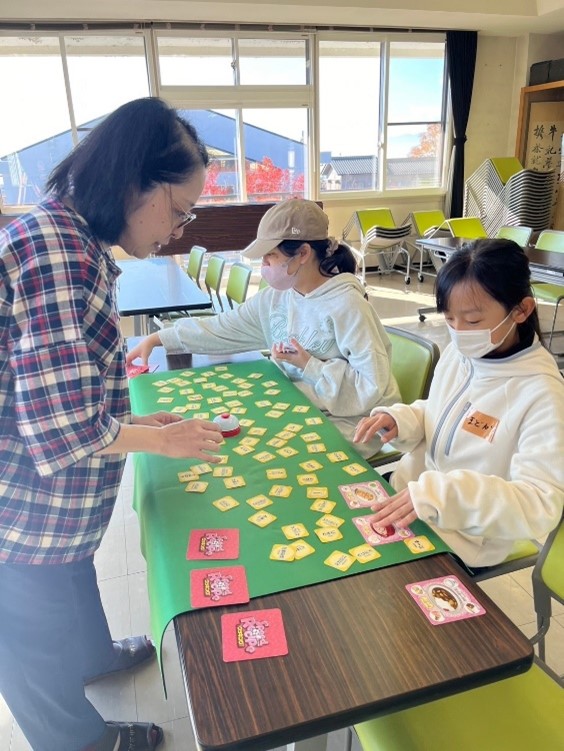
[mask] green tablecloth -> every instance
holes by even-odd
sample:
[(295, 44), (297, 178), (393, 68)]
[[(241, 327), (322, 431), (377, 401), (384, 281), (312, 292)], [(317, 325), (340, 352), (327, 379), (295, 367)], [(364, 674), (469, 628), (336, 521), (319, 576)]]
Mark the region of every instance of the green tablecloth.
[[(426, 536), (434, 549), (413, 553), (403, 541), (378, 545), (379, 558), (365, 563), (355, 562), (344, 572), (323, 563), (333, 551), (347, 552), (365, 542), (351, 518), (371, 513), (369, 508), (349, 509), (338, 486), (382, 479), (355, 451), (339, 432), (269, 360), (234, 364), (140, 376), (130, 382), (133, 411), (143, 415), (161, 409), (180, 411), (193, 404), (184, 416), (205, 413), (213, 420), (213, 410), (239, 412), (237, 418), (253, 424), (243, 426), (239, 436), (227, 438), (220, 452), (228, 457), (225, 467), (233, 467), (233, 476), (244, 477), (245, 487), (227, 488), (224, 479), (209, 472), (200, 476), (198, 480), (209, 483), (204, 493), (186, 492), (187, 481), (180, 482), (177, 474), (203, 463), (199, 460), (175, 460), (147, 454), (135, 455), (134, 507), (139, 515), (142, 551), (146, 559), (152, 630), (160, 650), (163, 632), (172, 618), (190, 609), (190, 571), (194, 568), (216, 568), (233, 565), (245, 565), (251, 598), (407, 561), (414, 557), (447, 551), (448, 547), (424, 522), (416, 521), (411, 528), (414, 534)], [(240, 555), (237, 561), (186, 560), (186, 555), (191, 529), (220, 529), (238, 528), (240, 532)], [(346, 520), (338, 529), (344, 537), (334, 542), (322, 543), (314, 532), (322, 513), (310, 509), (315, 500), (307, 497), (308, 485), (299, 484), (296, 476), (311, 474), (299, 464), (313, 459), (323, 466), (315, 472), (319, 487), (328, 489), (328, 499), (336, 503), (331, 515)], [(316, 549), (314, 554), (290, 562), (269, 559), (274, 544), (290, 544), (281, 527), (302, 523), (310, 535), (301, 537)], [(257, 511), (245, 502), (258, 494), (265, 494), (274, 502), (264, 510), (278, 518), (262, 529), (247, 520)], [(266, 443), (289, 426), (303, 426), (280, 448)], [(249, 436), (260, 439), (248, 454), (240, 455), (233, 451)], [(212, 502), (226, 496), (233, 498), (240, 504), (227, 511), (220, 511)], [(271, 490), (274, 485), (292, 486), (289, 497), (276, 497)], [(287, 479), (268, 479), (265, 471), (282, 468), (287, 472)], [(349, 458), (338, 462), (330, 462), (326, 454), (342, 451)], [(271, 461), (261, 462), (253, 458), (265, 451), (275, 456)], [(365, 471), (352, 476), (344, 470), (352, 464)], [(311, 454), (307, 448), (322, 443), (325, 449)], [(289, 447), (298, 452), (290, 457), (279, 455)], [(251, 436), (255, 428), (267, 428), (263, 436)]]

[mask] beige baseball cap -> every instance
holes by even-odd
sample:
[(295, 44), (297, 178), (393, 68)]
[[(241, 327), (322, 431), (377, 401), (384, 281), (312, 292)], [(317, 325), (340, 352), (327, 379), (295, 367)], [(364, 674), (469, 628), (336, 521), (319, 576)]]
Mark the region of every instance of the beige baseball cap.
[(290, 199), (279, 203), (269, 209), (262, 218), (259, 224), (257, 232), (257, 238), (243, 251), (243, 255), (252, 259), (260, 258), (274, 249), (284, 240), (300, 240), (304, 242), (328, 239), (329, 218), (314, 201), (303, 199)]

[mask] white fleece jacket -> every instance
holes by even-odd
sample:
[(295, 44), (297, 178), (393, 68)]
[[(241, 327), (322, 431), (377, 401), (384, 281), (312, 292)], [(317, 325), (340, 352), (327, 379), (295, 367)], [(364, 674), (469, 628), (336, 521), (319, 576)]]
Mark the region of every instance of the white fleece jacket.
[(408, 487), (418, 517), (431, 524), (468, 566), (487, 566), (501, 562), (510, 551), (514, 540), (541, 537), (554, 528), (562, 517), (564, 502), (564, 380), (547, 350), (535, 339), (532, 346), (512, 356), (500, 359), (467, 359), (451, 344), (446, 348), (437, 365), (428, 399), (382, 409), (395, 417), (399, 432), (393, 446), (406, 453), (390, 480), (397, 491)]
[[(184, 350), (199, 354), (232, 353), (269, 348), (275, 343), (286, 342), (293, 336), (312, 356), (303, 371), (287, 363), (278, 363), (285, 373), (313, 403), (328, 414), (347, 439), (351, 440), (358, 420), (377, 405), (390, 405), (399, 400), (400, 394), (390, 367), (391, 344), (373, 308), (363, 297), (363, 287), (353, 274), (343, 273), (330, 278), (311, 293), (302, 295), (294, 290), (281, 291), (266, 287), (236, 309), (216, 316), (179, 319), (173, 327), (159, 331), (160, 338), (167, 351)], [(378, 439), (362, 447), (365, 455), (370, 455), (379, 449)]]

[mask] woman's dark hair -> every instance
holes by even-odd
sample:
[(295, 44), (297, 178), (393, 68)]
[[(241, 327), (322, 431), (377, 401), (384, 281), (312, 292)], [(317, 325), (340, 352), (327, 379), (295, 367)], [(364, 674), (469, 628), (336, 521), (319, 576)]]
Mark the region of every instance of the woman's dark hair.
[(334, 241), (332, 238), (314, 241), (294, 240), (284, 240), (277, 247), (287, 256), (292, 257), (296, 256), (299, 249), (305, 242), (313, 249), (319, 262), (320, 273), (324, 276), (330, 277), (342, 273), (356, 273), (357, 265), (354, 255), (349, 246), (343, 243), (339, 243), (336, 249), (329, 255), (326, 254)]
[(175, 110), (159, 98), (150, 97), (132, 101), (123, 105), (109, 115), (86, 136), (80, 143), (52, 172), (47, 182), (46, 190), (61, 199), (68, 197), (99, 239), (111, 243), (117, 242), (125, 227), (131, 203), (140, 195), (162, 183), (175, 184), (185, 182), (199, 168), (208, 166), (209, 158), (206, 148), (192, 125), (178, 115)]
[[(481, 239), (466, 244), (452, 254), (448, 260), (440, 269), (437, 275), (435, 291), (437, 310), (442, 313), (448, 312), (450, 295), (454, 286), (460, 283), (475, 283), (484, 289), (487, 294), (503, 306), (507, 313), (520, 304), (525, 297), (533, 297), (530, 281), (530, 273), (528, 259), (522, 248), (512, 240), (502, 239)], [(519, 335), (521, 340), (535, 332), (542, 342), (538, 313), (536, 307), (523, 323), (518, 324)]]

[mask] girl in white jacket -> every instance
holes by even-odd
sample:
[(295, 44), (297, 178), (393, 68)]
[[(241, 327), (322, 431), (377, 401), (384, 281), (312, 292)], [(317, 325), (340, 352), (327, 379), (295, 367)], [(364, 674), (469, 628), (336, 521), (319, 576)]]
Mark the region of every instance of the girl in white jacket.
[[(266, 212), (259, 225), (256, 239), (243, 253), (249, 258), (262, 258), (261, 274), (270, 284), (236, 309), (214, 316), (179, 319), (174, 326), (151, 335), (128, 353), (128, 364), (139, 357), (146, 363), (153, 347), (162, 344), (169, 351), (186, 351), (202, 354), (225, 354), (270, 348), (273, 359), (296, 385), (316, 406), (325, 411), (347, 439), (352, 440), (359, 418), (377, 406), (394, 404), (401, 397), (390, 366), (391, 344), (374, 308), (364, 298), (364, 289), (354, 274), (357, 265), (349, 247), (328, 236), (328, 217), (314, 201), (291, 199), (275, 205)], [(378, 435), (359, 447), (364, 456), (371, 456), (382, 446)]]
[(377, 515), (376, 524), (405, 526), (419, 518), (430, 524), (469, 567), (490, 566), (505, 560), (515, 540), (541, 537), (553, 529), (561, 519), (564, 502), (564, 381), (551, 354), (541, 344), (538, 316), (531, 288), (527, 256), (516, 243), (506, 240), (478, 240), (455, 252), (438, 273), (436, 287), (437, 309), (445, 315), (452, 340), (437, 364), (428, 399), (376, 409), (359, 423), (354, 440), (361, 444), (379, 431), (400, 450), (406, 452), (390, 480), (397, 493)]

